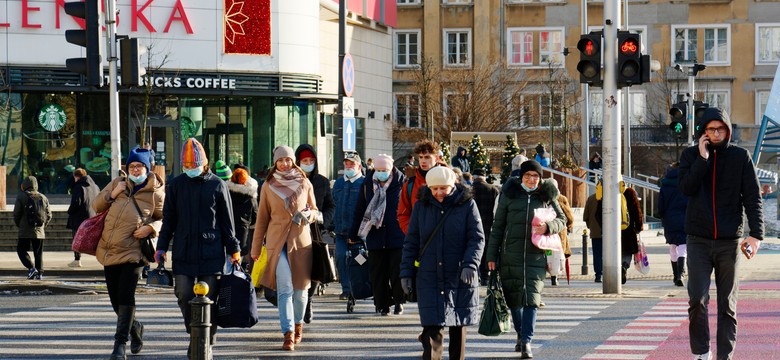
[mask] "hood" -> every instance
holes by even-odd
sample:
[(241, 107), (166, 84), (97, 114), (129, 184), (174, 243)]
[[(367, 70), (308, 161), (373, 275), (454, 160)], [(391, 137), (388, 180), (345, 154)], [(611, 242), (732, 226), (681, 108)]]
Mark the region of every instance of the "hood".
[(258, 185), (256, 181), (247, 181), (246, 184), (238, 184), (231, 181), (227, 182), (228, 190), (231, 192), (247, 195), (254, 198), (257, 194), (258, 189)]
[(38, 191), (38, 184), (37, 179), (33, 176), (28, 176), (23, 179), (22, 184), (22, 190), (25, 191)]
[[(543, 201), (547, 202), (555, 200), (559, 197), (560, 193), (555, 182), (551, 179), (546, 178), (541, 180), (539, 186), (534, 192), (540, 193)], [(501, 192), (509, 198), (513, 199), (518, 197), (526, 191), (521, 187), (522, 181), (520, 177), (510, 177), (509, 181), (502, 186)]]
[(661, 185), (664, 186), (677, 186), (678, 182), (679, 168), (669, 168), (664, 176), (661, 180)]
[[(302, 151), (307, 150), (311, 151), (314, 155), (316, 159), (317, 153), (313, 146), (312, 146), (308, 144), (302, 144), (295, 150), (296, 164), (296, 165), (300, 166), (299, 156)], [(311, 173), (307, 175), (307, 177), (312, 178), (313, 176), (318, 174), (319, 161), (317, 160), (315, 164), (314, 168)]]
[(700, 119), (697, 119), (694, 137), (697, 141), (703, 135), (708, 124), (714, 120), (719, 120), (726, 124), (728, 130), (728, 134), (722, 147), (726, 147), (730, 144), (733, 127), (728, 114), (721, 109), (716, 107), (711, 107), (706, 109)]
[[(467, 202), (473, 198), (473, 194), (472, 189), (457, 182), (455, 185), (455, 190), (449, 196), (445, 198), (443, 204), (446, 206), (460, 205)], [(419, 189), (418, 194), (418, 200), (426, 204), (439, 204), (437, 200), (433, 197), (432, 193), (428, 187), (424, 186)]]
[(457, 150), (457, 151), (456, 155), (459, 156), (465, 156), (465, 152), (464, 155), (461, 155), (461, 151), (466, 151), (467, 149), (465, 147), (461, 146), (459, 146)]

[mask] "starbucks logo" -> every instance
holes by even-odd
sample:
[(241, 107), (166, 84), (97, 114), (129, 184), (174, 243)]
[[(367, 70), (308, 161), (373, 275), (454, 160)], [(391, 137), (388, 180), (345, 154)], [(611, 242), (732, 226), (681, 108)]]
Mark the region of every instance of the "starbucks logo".
[(46, 106), (39, 112), (38, 119), (41, 126), (48, 131), (58, 131), (65, 125), (67, 118), (66, 114), (63, 109), (63, 108), (56, 104), (50, 104)]

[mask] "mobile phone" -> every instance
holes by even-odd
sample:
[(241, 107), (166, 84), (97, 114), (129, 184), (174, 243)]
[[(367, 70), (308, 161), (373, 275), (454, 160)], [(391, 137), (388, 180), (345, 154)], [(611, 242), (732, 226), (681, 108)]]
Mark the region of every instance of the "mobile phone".
[(748, 260), (752, 258), (753, 254), (752, 247), (747, 242), (742, 244), (741, 249), (742, 252)]

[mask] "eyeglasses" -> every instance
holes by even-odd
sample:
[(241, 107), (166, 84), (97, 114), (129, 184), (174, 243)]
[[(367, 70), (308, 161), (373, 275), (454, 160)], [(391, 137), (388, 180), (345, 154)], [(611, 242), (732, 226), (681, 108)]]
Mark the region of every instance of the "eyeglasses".
[(705, 128), (706, 133), (712, 135), (716, 134), (717, 133), (721, 133), (726, 134), (728, 130), (729, 129), (725, 126), (720, 126), (722, 127), (712, 128)]
[(523, 178), (530, 179), (539, 179), (540, 177), (540, 175), (536, 174), (525, 174), (524, 173)]
[(145, 167), (145, 165), (141, 164), (130, 164), (132, 165), (128, 165), (128, 169), (131, 170), (141, 169)]
[(347, 152), (349, 153), (345, 153), (344, 156), (345, 159), (353, 159), (359, 156), (358, 155), (357, 153)]

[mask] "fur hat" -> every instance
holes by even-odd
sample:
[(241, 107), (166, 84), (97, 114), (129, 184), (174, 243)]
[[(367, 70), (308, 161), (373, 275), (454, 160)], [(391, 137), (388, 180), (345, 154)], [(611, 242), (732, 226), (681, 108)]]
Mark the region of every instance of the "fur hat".
[(182, 167), (186, 169), (190, 169), (203, 166), (209, 163), (204, 149), (200, 142), (199, 142), (194, 138), (187, 139), (182, 148), (181, 161)]
[(295, 159), (295, 155), (293, 149), (288, 146), (287, 146), (281, 145), (283, 146), (278, 146), (273, 149), (273, 164), (277, 164), (276, 163), (279, 159), (287, 157), (291, 159)]
[(525, 173), (529, 171), (533, 171), (537, 172), (541, 177), (543, 173), (542, 167), (537, 161), (533, 160), (528, 160), (524, 162), (523, 162), (520, 167), (520, 177), (522, 178)]
[(216, 175), (221, 179), (226, 181), (230, 179), (232, 175), (232, 172), (230, 168), (224, 161), (220, 160), (218, 160), (215, 164), (215, 175)]
[(129, 154), (126, 161), (126, 166), (133, 162), (137, 162), (141, 163), (146, 167), (147, 171), (151, 171), (151, 152), (147, 149), (137, 147), (130, 150)]
[(446, 186), (444, 185), (454, 186), (457, 178), (457, 175), (450, 169), (444, 166), (436, 166), (428, 171), (426, 178), (426, 183), (428, 187), (435, 186)]

